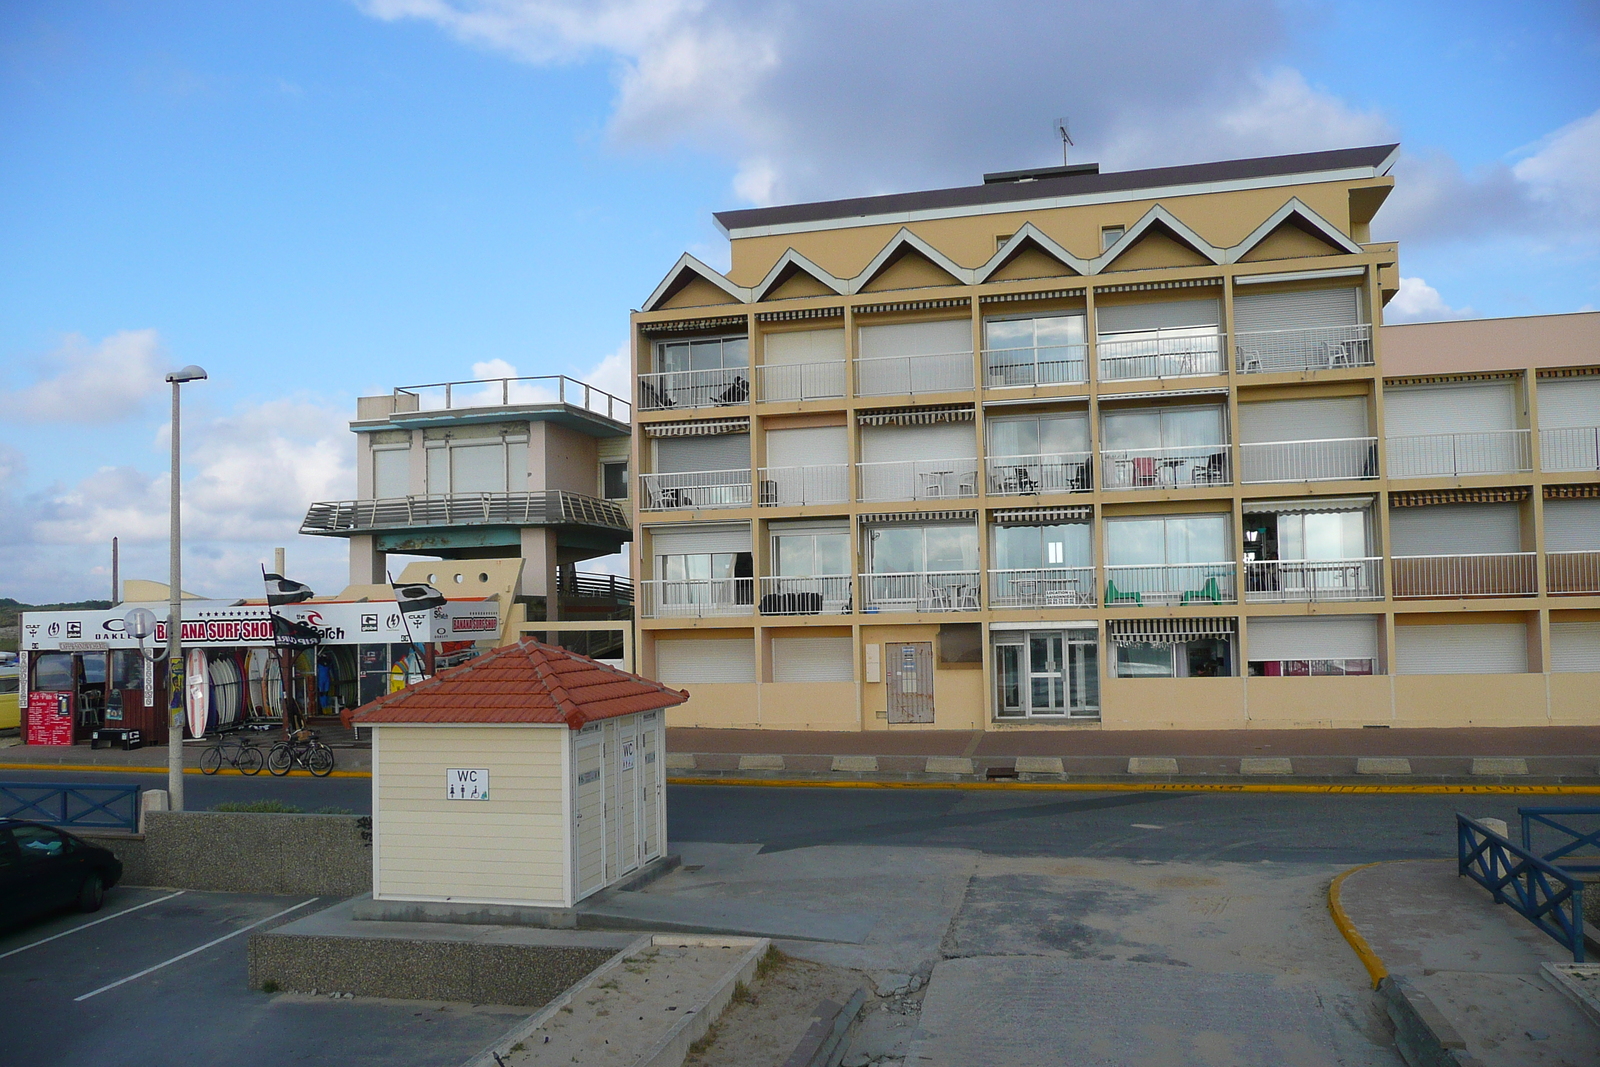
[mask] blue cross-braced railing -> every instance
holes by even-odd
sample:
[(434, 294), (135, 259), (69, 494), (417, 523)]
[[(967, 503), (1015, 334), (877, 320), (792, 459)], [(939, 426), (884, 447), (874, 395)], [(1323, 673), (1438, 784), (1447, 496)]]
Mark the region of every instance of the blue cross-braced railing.
[(1478, 821), (1457, 812), (1458, 848), (1458, 875), (1466, 875), (1490, 891), (1497, 903), (1505, 903), (1573, 953), (1574, 962), (1584, 963), (1583, 908), (1582, 882), (1571, 874), (1534, 855)]
[(110, 829), (137, 832), (140, 786), (74, 784), (66, 783), (0, 782), (0, 818), (12, 818), (48, 824), (70, 829)]
[[(1522, 828), (1522, 848), (1546, 861), (1570, 872), (1600, 872), (1600, 807), (1523, 807), (1518, 809)], [(1534, 847), (1534, 833), (1537, 828), (1554, 830), (1564, 841), (1549, 852)], [(1584, 830), (1571, 824), (1580, 819), (1584, 820), (1590, 829)], [(1577, 854), (1586, 847), (1591, 851), (1584, 854)]]

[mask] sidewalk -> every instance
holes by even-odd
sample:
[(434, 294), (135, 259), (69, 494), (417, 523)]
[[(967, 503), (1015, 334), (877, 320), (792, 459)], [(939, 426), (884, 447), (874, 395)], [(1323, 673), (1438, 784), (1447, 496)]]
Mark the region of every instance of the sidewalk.
[[(86, 743), (69, 746), (6, 744), (16, 738), (0, 738), (0, 769), (69, 768), (102, 768), (116, 770), (147, 768), (164, 773), (167, 767), (167, 747), (163, 744), (129, 750), (107, 747), (95, 749)], [(308, 724), (335, 751), (337, 771), (371, 769), (370, 743), (365, 740), (357, 741), (353, 731), (343, 726), (337, 717), (313, 717)], [(200, 754), (213, 743), (210, 739), (185, 740), (183, 747), (185, 768), (199, 768)], [(265, 751), (283, 737), (280, 729), (249, 734), (254, 743)]]

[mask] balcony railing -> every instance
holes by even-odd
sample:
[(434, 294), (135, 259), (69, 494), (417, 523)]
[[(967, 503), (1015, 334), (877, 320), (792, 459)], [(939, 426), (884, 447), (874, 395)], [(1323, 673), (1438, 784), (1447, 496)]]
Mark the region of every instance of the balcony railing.
[(756, 366), (757, 397), (763, 401), (794, 401), (845, 397), (847, 390), (846, 363), (842, 360), (813, 363)]
[(866, 613), (893, 612), (945, 612), (978, 610), (980, 606), (980, 574), (976, 571), (942, 571), (868, 574), (860, 575), (863, 609)]
[(370, 530), (467, 525), (590, 525), (625, 531), (632, 529), (629, 512), (612, 502), (563, 491), (552, 490), (538, 493), (491, 493), (428, 495), (315, 503), (310, 506), (299, 532), (310, 535), (340, 535)]
[(749, 578), (725, 578), (721, 579), (653, 580), (638, 582), (640, 615), (645, 618), (692, 618), (751, 615), (754, 610), (754, 581)]
[(857, 395), (862, 396), (903, 395), (968, 391), (973, 388), (972, 352), (957, 352), (940, 354), (861, 358), (857, 360)]
[(699, 510), (749, 507), (751, 503), (751, 472), (749, 468), (718, 471), (648, 474), (640, 475), (642, 510), (653, 511), (691, 509)]
[(1564, 551), (1546, 553), (1547, 589), (1549, 593), (1562, 595), (1585, 594), (1600, 594), (1600, 551)]
[(1531, 596), (1537, 592), (1535, 552), (1392, 557), (1393, 577), (1391, 584), (1395, 598), (1450, 598)]
[(1600, 470), (1600, 428), (1592, 427), (1540, 430), (1540, 444), (1541, 466), (1546, 471), (1589, 471)]
[(1245, 598), (1247, 602), (1288, 603), (1373, 600), (1382, 598), (1381, 578), (1382, 560), (1379, 556), (1337, 560), (1288, 560), (1246, 561), (1245, 566), (1246, 583)]
[(1098, 601), (1093, 568), (1088, 566), (1016, 569), (998, 569), (990, 571), (989, 606), (994, 609), (1069, 606), (1092, 606)]
[(1521, 472), (1531, 470), (1530, 431), (1525, 429), (1499, 431), (1391, 436), (1386, 439), (1389, 475), (1394, 478)]
[(741, 367), (639, 374), (639, 408), (645, 411), (676, 409), (688, 409), (742, 405), (749, 401), (749, 369)]
[(849, 498), (849, 464), (822, 464), (814, 466), (761, 468), (759, 474), (759, 502), (761, 506), (798, 506), (845, 503)]
[(1223, 357), (1225, 338), (1223, 334), (1193, 335), (1176, 334), (1125, 340), (1104, 340), (1096, 344), (1100, 380), (1158, 379), (1226, 374)]
[(1087, 344), (1004, 349), (989, 349), (984, 352), (985, 388), (999, 388), (1086, 383), (1088, 379)]
[(1230, 485), (1231, 479), (1228, 445), (1219, 445), (1142, 449), (1107, 450), (1102, 452), (1101, 470), (1104, 488), (1111, 489), (1166, 488)]
[(976, 497), (978, 481), (977, 460), (970, 458), (874, 462), (858, 464), (860, 483), (859, 499), (868, 502), (927, 500)]
[(562, 403), (582, 408), (623, 423), (631, 422), (631, 407), (627, 401), (580, 381), (561, 375), (547, 375), (461, 381), (397, 387), (393, 392), (395, 413), (487, 407)]
[(1089, 491), (1092, 487), (1092, 452), (988, 457), (986, 461), (987, 490), (990, 495), (1032, 495)]
[(1122, 565), (1105, 567), (1104, 603), (1107, 607), (1156, 605), (1231, 604), (1236, 602), (1236, 566), (1231, 562), (1152, 565)]
[(1247, 443), (1240, 444), (1241, 482), (1247, 484), (1369, 479), (1376, 478), (1378, 473), (1377, 437), (1359, 437), (1353, 438)]
[(1240, 373), (1277, 373), (1374, 365), (1370, 324), (1354, 324), (1342, 326), (1241, 332), (1235, 335), (1237, 368)]
[(765, 615), (850, 614), (852, 605), (850, 575), (828, 575), (824, 576), (774, 576), (760, 578), (761, 597), (758, 606), (759, 613)]

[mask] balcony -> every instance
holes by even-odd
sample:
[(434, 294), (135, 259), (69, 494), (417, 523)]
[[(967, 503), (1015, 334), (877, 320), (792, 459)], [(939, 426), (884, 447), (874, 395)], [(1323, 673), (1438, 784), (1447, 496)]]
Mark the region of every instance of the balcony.
[(759, 473), (760, 485), (759, 501), (761, 506), (801, 506), (846, 503), (849, 499), (849, 464), (824, 464), (817, 466), (761, 468)]
[(1056, 493), (1087, 492), (1092, 488), (1092, 452), (988, 457), (986, 461), (987, 492), (991, 495), (1036, 495)]
[(625, 424), (631, 422), (632, 410), (627, 401), (577, 380), (561, 375), (548, 375), (460, 381), (396, 387), (393, 394), (391, 413), (396, 414), (491, 407), (534, 406), (556, 403), (573, 406)]
[(1370, 323), (1342, 326), (1243, 332), (1235, 334), (1237, 370), (1242, 374), (1299, 372), (1347, 367), (1374, 365)]
[(749, 507), (751, 503), (751, 472), (749, 468), (731, 470), (640, 475), (641, 495), (641, 511), (702, 510)]
[(719, 579), (653, 580), (638, 582), (640, 617), (645, 618), (702, 618), (752, 615), (754, 608), (753, 600), (754, 584), (751, 578), (723, 578)]
[(749, 399), (748, 368), (711, 369), (639, 374), (639, 408), (643, 411), (669, 410), (722, 407), (746, 404)]
[(1600, 551), (1566, 551), (1546, 553), (1547, 591), (1553, 595), (1600, 595)]
[(1237, 602), (1236, 583), (1236, 565), (1231, 562), (1106, 566), (1105, 607), (1206, 604), (1232, 604)]
[(484, 493), (433, 495), (312, 503), (301, 526), (301, 534), (344, 536), (365, 532), (430, 527), (497, 525), (528, 526), (555, 525), (587, 525), (631, 532), (631, 521), (627, 511), (612, 502), (563, 491), (554, 490), (534, 493)]
[(850, 575), (825, 575), (821, 576), (784, 576), (764, 577), (760, 579), (761, 593), (758, 609), (761, 615), (787, 615), (850, 614), (852, 604)]
[(985, 389), (1086, 383), (1088, 379), (1087, 345), (1074, 345), (988, 350), (984, 351)]
[(860, 575), (864, 609), (865, 613), (974, 611), (980, 608), (980, 574), (976, 571), (941, 571), (936, 572), (881, 573)]
[(844, 398), (847, 391), (846, 362), (836, 360), (827, 362), (762, 366), (755, 367), (758, 399), (762, 401), (795, 401)]
[(859, 499), (864, 502), (916, 501), (976, 497), (978, 480), (977, 461), (971, 458), (874, 462), (858, 464), (860, 485)]
[(969, 391), (973, 389), (972, 352), (862, 358), (857, 359), (857, 396), (906, 395)]
[(1540, 430), (1540, 446), (1541, 466), (1546, 471), (1591, 471), (1600, 470), (1600, 428), (1592, 427)]
[(991, 609), (1006, 609), (1069, 606), (1093, 606), (1097, 599), (1093, 567), (1084, 566), (993, 570), (989, 571), (990, 602)]
[(1377, 437), (1359, 437), (1353, 438), (1251, 443), (1240, 444), (1241, 483), (1250, 484), (1374, 479), (1378, 474)]
[(1394, 598), (1398, 599), (1533, 596), (1537, 591), (1535, 552), (1429, 556), (1392, 556)]
[(1102, 341), (1097, 344), (1098, 370), (1101, 381), (1177, 378), (1226, 374), (1223, 358), (1224, 334), (1191, 335), (1177, 334), (1172, 336), (1143, 337), (1139, 339)]
[(1245, 598), (1248, 603), (1300, 603), (1373, 600), (1382, 599), (1381, 577), (1382, 561), (1381, 556), (1338, 560), (1283, 560), (1249, 561), (1245, 563), (1246, 587)]
[(1391, 478), (1449, 476), (1525, 472), (1531, 470), (1531, 433), (1526, 429), (1500, 431), (1391, 436), (1386, 439), (1389, 473)]
[(1101, 468), (1104, 489), (1177, 488), (1231, 485), (1228, 445), (1112, 450), (1103, 451)]

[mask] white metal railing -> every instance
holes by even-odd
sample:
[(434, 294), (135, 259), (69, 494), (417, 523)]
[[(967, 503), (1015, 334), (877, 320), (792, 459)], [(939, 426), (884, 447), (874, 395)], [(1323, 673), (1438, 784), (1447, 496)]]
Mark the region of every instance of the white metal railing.
[(850, 614), (852, 604), (850, 575), (826, 575), (822, 576), (773, 576), (760, 578), (759, 614), (766, 615)]
[(624, 423), (630, 422), (632, 410), (627, 401), (575, 379), (560, 375), (544, 375), (434, 383), (396, 387), (393, 391), (393, 411), (397, 413), (479, 407), (543, 404), (553, 402), (576, 406)]
[(1105, 604), (1109, 607), (1136, 605), (1232, 604), (1236, 602), (1236, 566), (1231, 562), (1109, 566), (1105, 568)]
[(1266, 602), (1271, 603), (1370, 600), (1382, 598), (1381, 584), (1382, 562), (1381, 556), (1336, 560), (1289, 560), (1245, 561), (1245, 598), (1247, 602)]
[(1183, 334), (1147, 336), (1136, 339), (1099, 341), (1096, 346), (1099, 377), (1104, 380), (1153, 379), (1226, 374), (1223, 356), (1225, 335), (1218, 333), (1206, 335)]
[(883, 357), (857, 358), (857, 396), (893, 395), (967, 391), (973, 388), (973, 354), (969, 352)]
[(1550, 429), (1540, 431), (1540, 455), (1542, 468), (1547, 471), (1587, 471), (1600, 470), (1600, 428), (1594, 427)]
[(1240, 373), (1272, 373), (1373, 365), (1371, 324), (1352, 324), (1339, 326), (1238, 332), (1235, 337), (1237, 368)]
[(793, 401), (845, 397), (847, 390), (846, 362), (842, 360), (824, 362), (793, 364), (764, 365), (756, 367), (757, 397), (763, 401)]
[(1392, 588), (1395, 598), (1448, 598), (1534, 595), (1537, 591), (1535, 552), (1414, 556), (1393, 556), (1391, 560), (1393, 571)]
[(1378, 476), (1377, 437), (1350, 438), (1250, 443), (1240, 443), (1241, 482), (1246, 484), (1284, 482), (1371, 479)]
[(749, 401), (748, 367), (649, 373), (639, 375), (639, 410), (687, 409), (741, 405)]
[(962, 458), (859, 463), (859, 499), (868, 502), (925, 500), (976, 497), (978, 481), (977, 459)]
[(992, 609), (1067, 606), (1092, 606), (1098, 601), (1093, 568), (1088, 566), (1013, 569), (995, 569), (989, 571), (989, 605)]
[(864, 612), (941, 612), (979, 610), (980, 605), (980, 574), (976, 571), (941, 571), (867, 574), (860, 575)]
[(1085, 452), (987, 457), (986, 462), (987, 490), (990, 495), (1030, 495), (1090, 491), (1092, 487), (1092, 453)]
[(1108, 450), (1102, 452), (1101, 469), (1105, 489), (1153, 488), (1171, 488), (1231, 484), (1231, 477), (1228, 446), (1224, 444), (1165, 448)]
[(1386, 438), (1388, 471), (1391, 478), (1463, 475), (1467, 474), (1521, 472), (1531, 470), (1531, 433), (1526, 429), (1496, 431), (1392, 436)]
[(1548, 552), (1546, 556), (1546, 567), (1547, 591), (1553, 594), (1600, 594), (1600, 550)]
[(751, 503), (751, 469), (746, 468), (717, 471), (647, 474), (639, 475), (641, 510), (651, 511), (689, 509), (711, 509), (749, 507)]
[(761, 506), (797, 506), (844, 503), (849, 500), (849, 464), (822, 464), (803, 467), (772, 467), (760, 469), (758, 499)]
[(643, 618), (690, 618), (751, 615), (754, 610), (754, 581), (749, 578), (724, 578), (718, 579), (650, 580), (638, 583), (640, 613)]
[(614, 502), (558, 490), (529, 493), (475, 493), (424, 495), (344, 501), (314, 502), (309, 508), (299, 532), (310, 535), (342, 535), (349, 532), (414, 527), (499, 524), (528, 525), (596, 525), (624, 531), (632, 529), (629, 513)]
[(1086, 383), (1088, 379), (1087, 344), (1002, 349), (989, 349), (984, 352), (985, 388), (997, 388)]

